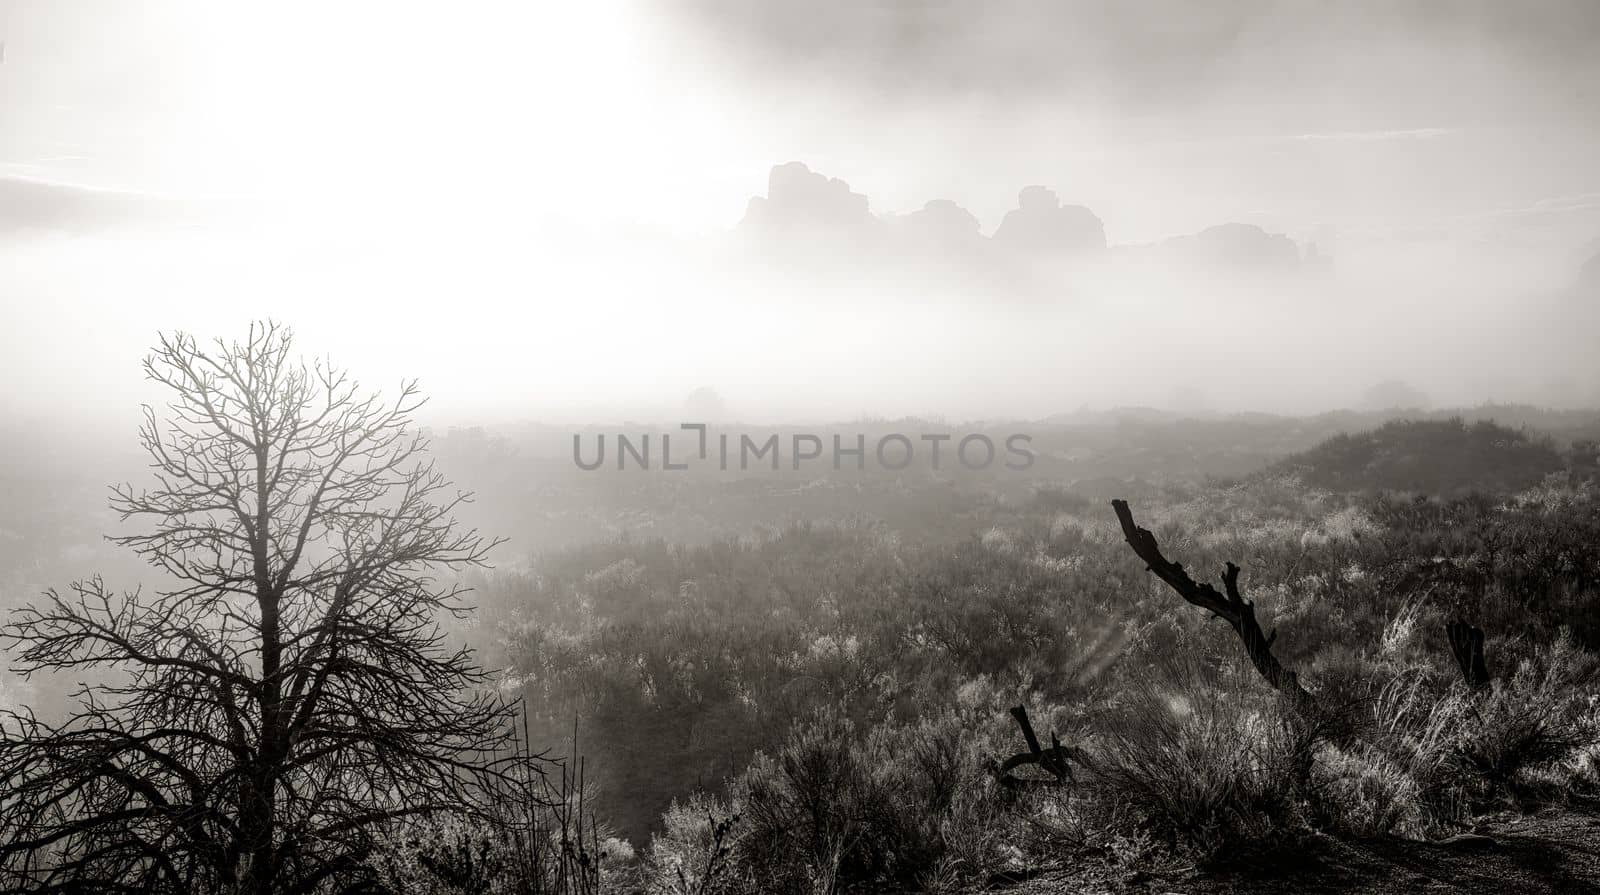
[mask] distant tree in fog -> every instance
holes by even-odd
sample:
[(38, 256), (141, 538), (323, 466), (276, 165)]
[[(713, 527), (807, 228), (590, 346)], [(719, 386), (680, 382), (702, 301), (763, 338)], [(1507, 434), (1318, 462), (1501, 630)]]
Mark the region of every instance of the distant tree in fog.
[(413, 382), (388, 401), (363, 391), (345, 372), (320, 362), (309, 367), (291, 355), (291, 332), (268, 323), (252, 327), (245, 341), (203, 345), (185, 334), (163, 337), (144, 370), (170, 394), (164, 414), (148, 407), (140, 435), (155, 475), (150, 488), (116, 487), (111, 506), (143, 530), (113, 540), (141, 554), (167, 582), (162, 590), (116, 595), (95, 578), (19, 611), (0, 634), (26, 673), (102, 669), (105, 683), (80, 686), (77, 708), (62, 721), (45, 720), (25, 711), (0, 713), (0, 888), (7, 891), (340, 892), (371, 884), (364, 861), (380, 824), (469, 804), (499, 771), (485, 757), (503, 741), (507, 705), (469, 689), (484, 677), (467, 652), (443, 645), (437, 613), (460, 611), (457, 589), (434, 582), (434, 572), (480, 565), (492, 543), (458, 527), (452, 513), (464, 499), (430, 463), (410, 418), (422, 402)]
[(713, 387), (703, 386), (695, 389), (685, 398), (682, 410), (688, 420), (699, 422), (726, 422), (728, 414), (726, 404), (718, 392)]
[(1431, 406), (1431, 402), (1423, 392), (1406, 382), (1395, 379), (1380, 382), (1368, 388), (1363, 392), (1362, 401), (1364, 409), (1377, 411), (1390, 410), (1425, 410)]

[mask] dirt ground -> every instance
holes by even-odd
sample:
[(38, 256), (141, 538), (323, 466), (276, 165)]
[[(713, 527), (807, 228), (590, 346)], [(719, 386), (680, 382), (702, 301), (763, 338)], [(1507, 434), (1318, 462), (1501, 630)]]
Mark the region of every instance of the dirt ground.
[(1389, 838), (1351, 842), (1315, 835), (1295, 854), (1274, 861), (1272, 865), (1217, 873), (1191, 872), (1172, 877), (1135, 876), (1117, 880), (1093, 879), (1084, 873), (1064, 869), (1010, 885), (992, 887), (988, 891), (1018, 895), (1084, 895), (1091, 893), (1178, 893), (1185, 895), (1276, 895), (1282, 893), (1374, 893), (1378, 895), (1431, 895), (1435, 893), (1600, 893), (1600, 810), (1588, 808), (1523, 815), (1504, 814), (1480, 819), (1473, 832), (1436, 843)]

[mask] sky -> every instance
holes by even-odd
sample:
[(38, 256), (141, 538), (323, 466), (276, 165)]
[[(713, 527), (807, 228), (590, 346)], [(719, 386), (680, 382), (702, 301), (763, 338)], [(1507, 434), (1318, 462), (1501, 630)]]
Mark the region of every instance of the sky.
[[(1532, 4), (1235, 0), (1207, 4), (944, 0), (593, 0), (541, 3), (0, 2), (0, 253), (6, 407), (21, 415), (124, 414), (139, 401), (136, 360), (159, 329), (231, 334), (253, 317), (273, 316), (380, 382), (420, 375), (444, 414), (465, 418), (606, 416), (659, 410), (700, 384), (714, 386), (750, 415), (1046, 413), (1085, 404), (1160, 403), (1196, 376), (1170, 357), (1216, 336), (1214, 318), (1234, 316), (1257, 347), (1237, 374), (1200, 382), (1213, 406), (1303, 411), (1338, 405), (1382, 377), (1407, 377), (1443, 401), (1582, 398), (1592, 368), (1536, 360), (1578, 352), (1549, 299), (1600, 246), (1600, 7), (1584, 0)], [(794, 159), (847, 182), (881, 214), (909, 213), (934, 197), (956, 200), (991, 234), (1030, 183), (1094, 210), (1113, 245), (1147, 244), (1236, 220), (1330, 251), (1345, 278), (1309, 316), (1255, 295), (1173, 288), (1128, 298), (1110, 286), (1085, 306), (1048, 309), (1023, 320), (987, 307), (935, 313), (860, 285), (845, 303), (820, 307), (805, 293), (768, 301), (772, 286), (709, 250), (737, 224), (773, 165)], [(140, 223), (174, 211), (203, 222), (177, 233)], [(1019, 332), (1064, 334), (986, 353), (973, 339), (1005, 344)], [(1143, 376), (1101, 375), (1129, 355), (1143, 359)], [(1181, 321), (1187, 332), (1152, 335), (1148, 315)], [(1543, 352), (1543, 338), (1566, 338), (1564, 352)], [(1507, 349), (1507, 331), (1535, 331)]]

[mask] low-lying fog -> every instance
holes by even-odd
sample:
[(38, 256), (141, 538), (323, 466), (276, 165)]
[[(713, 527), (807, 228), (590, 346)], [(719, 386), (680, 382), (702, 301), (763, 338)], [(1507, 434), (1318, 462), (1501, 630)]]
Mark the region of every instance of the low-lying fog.
[(695, 388), (714, 388), (734, 418), (755, 422), (937, 414), (953, 419), (1045, 416), (1086, 406), (1144, 405), (1181, 410), (1305, 412), (1361, 405), (1376, 382), (1402, 379), (1440, 406), (1512, 400), (1558, 406), (1600, 405), (1600, 352), (1595, 352), (1600, 294), (1578, 283), (1576, 266), (1533, 254), (1434, 245), (1410, 252), (1358, 246), (1323, 261), (1257, 269), (1252, 258), (1203, 263), (1165, 257), (1177, 248), (1116, 248), (1056, 261), (1007, 253), (952, 259), (934, 242), (907, 256), (889, 243), (848, 257), (849, 243), (743, 240), (739, 233), (703, 240), (486, 238), (481, 244), (461, 234), (374, 241), (266, 229), (220, 234), (115, 230), (89, 236), (12, 237), (0, 282), (9, 306), (1, 363), (12, 414), (129, 417), (141, 399), (137, 363), (158, 330), (181, 327), (206, 335), (237, 336), (252, 317), (271, 316), (295, 327), (307, 352), (330, 355), (375, 385), (419, 376), (442, 422), (671, 420)]
[(330, 354), (374, 385), (420, 377), (435, 422), (676, 420), (694, 389), (715, 389), (730, 417), (755, 422), (940, 415), (950, 419), (1045, 416), (1086, 406), (1303, 413), (1402, 396), (1443, 406), (1512, 400), (1558, 406), (1599, 406), (1600, 194), (1593, 11), (1523, 18), (1484, 4), (1442, 15), (1421, 3), (1321, 12), (1286, 3), (1242, 4), (1194, 17), (1178, 6), (1095, 13), (1087, 4), (1038, 4), (1000, 15), (979, 4), (712, 4), (620, 0), (514, 14), (370, 4), (252, 14), (189, 2), (77, 11), (45, 3), (14, 3), (4, 21), (0, 128), (0, 373), (13, 420), (130, 423), (145, 397), (136, 365), (159, 329), (228, 336), (269, 315), (295, 328), (307, 352)]

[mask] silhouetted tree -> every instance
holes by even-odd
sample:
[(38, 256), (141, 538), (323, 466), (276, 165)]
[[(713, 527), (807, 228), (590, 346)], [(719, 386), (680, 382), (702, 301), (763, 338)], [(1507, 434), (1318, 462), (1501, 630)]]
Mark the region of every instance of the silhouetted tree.
[(410, 418), (423, 401), (411, 382), (391, 402), (363, 392), (348, 374), (321, 361), (310, 366), (291, 355), (291, 332), (261, 323), (241, 342), (204, 345), (187, 335), (164, 336), (143, 369), (172, 395), (164, 415), (148, 407), (140, 438), (153, 463), (154, 486), (113, 488), (112, 506), (123, 518), (144, 524), (139, 533), (113, 539), (141, 554), (168, 581), (160, 590), (114, 595), (99, 578), (81, 582), (17, 613), (0, 634), (26, 673), (103, 669), (98, 684), (79, 685), (77, 708), (63, 720), (44, 720), (27, 711), (0, 714), (0, 889), (26, 891), (351, 892), (372, 885), (366, 858), (382, 825), (428, 812), (464, 810), (502, 771), (489, 756), (504, 742), (508, 706), (475, 686), (485, 677), (467, 651), (447, 647), (437, 624), (438, 613), (463, 611), (458, 587), (436, 583), (433, 572), (480, 565), (493, 543), (457, 526), (453, 511), (465, 500), (432, 465)]

